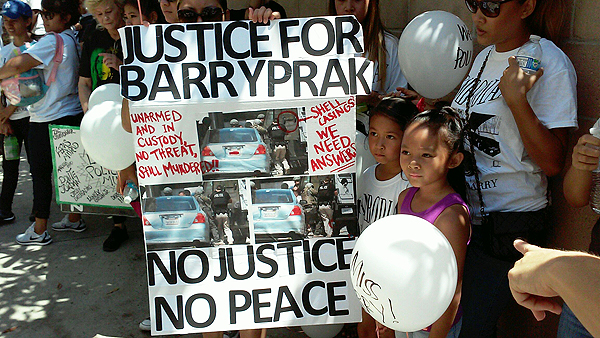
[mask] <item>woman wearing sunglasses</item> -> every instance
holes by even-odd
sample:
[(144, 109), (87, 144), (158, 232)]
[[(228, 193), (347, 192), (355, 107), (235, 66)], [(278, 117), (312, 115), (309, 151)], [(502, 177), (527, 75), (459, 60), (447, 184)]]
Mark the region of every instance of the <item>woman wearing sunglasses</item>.
[[(507, 274), (519, 254), (512, 250), (513, 237), (529, 237), (541, 244), (547, 232), (547, 176), (557, 175), (563, 168), (566, 151), (568, 129), (577, 126), (576, 88), (576, 73), (568, 57), (552, 42), (559, 34), (565, 9), (562, 0), (508, 0), (492, 1), (466, 0), (467, 8), (471, 11), (478, 42), (486, 47), (475, 59), (471, 70), (451, 105), (460, 110), (469, 121), (466, 150), (475, 156), (469, 155), (470, 163), (468, 167), (469, 199), (473, 209), (472, 236), (466, 259), (462, 295), (463, 317), (461, 337), (495, 337), (496, 322), (511, 299), (508, 283)], [(531, 34), (542, 36), (542, 69), (529, 76), (519, 67), (515, 57), (520, 47), (528, 42)], [(505, 248), (508, 255), (491, 248)]]
[[(55, 81), (51, 83), (44, 97), (39, 101), (29, 106), (30, 118), (30, 124), (28, 137), (29, 145), (29, 151), (28, 156), (33, 183), (33, 211), (35, 215), (35, 222), (22, 234), (18, 235), (16, 239), (19, 244), (26, 245), (45, 245), (51, 243), (52, 239), (46, 231), (52, 197), (52, 154), (48, 129), (49, 124), (78, 126), (83, 116), (82, 110), (77, 93), (77, 70), (79, 66), (79, 46), (70, 27), (76, 24), (80, 17), (78, 0), (42, 0), (42, 18), (47, 33), (58, 33), (63, 43), (63, 58), (56, 72)], [(34, 68), (42, 69), (46, 80), (50, 77), (53, 67), (58, 41), (54, 34), (47, 34), (34, 45), (19, 55), (7, 61), (5, 65), (0, 69), (0, 79), (4, 79)]]

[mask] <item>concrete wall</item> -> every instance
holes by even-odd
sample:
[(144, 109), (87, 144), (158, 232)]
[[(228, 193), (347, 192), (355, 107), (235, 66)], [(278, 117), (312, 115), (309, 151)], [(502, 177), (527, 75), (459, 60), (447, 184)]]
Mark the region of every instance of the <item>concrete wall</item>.
[[(597, 20), (598, 0), (565, 0), (569, 2), (568, 19), (564, 31), (564, 39), (558, 44), (571, 59), (577, 71), (578, 81), (579, 129), (570, 134), (567, 168), (570, 164), (571, 151), (577, 140), (600, 116), (600, 20)], [(562, 194), (562, 183), (563, 174), (551, 180), (553, 206), (553, 231), (551, 235), (551, 246), (569, 249), (587, 250), (590, 240), (591, 228), (598, 217), (588, 207), (576, 209), (567, 205)], [(470, 12), (466, 9), (463, 0), (379, 0), (384, 23), (392, 32), (399, 35), (406, 24), (417, 15), (425, 11), (434, 10), (444, 10), (458, 15), (468, 25), (472, 24)], [(515, 305), (511, 307), (500, 323), (500, 337), (553, 337), (555, 333), (558, 317), (550, 314), (541, 324), (536, 322), (530, 312), (524, 310)], [(278, 0), (286, 9), (289, 17), (327, 15), (327, 0)], [(247, 2), (243, 0), (230, 1), (230, 8), (241, 8)], [(477, 46), (475, 50), (480, 51), (481, 46)]]

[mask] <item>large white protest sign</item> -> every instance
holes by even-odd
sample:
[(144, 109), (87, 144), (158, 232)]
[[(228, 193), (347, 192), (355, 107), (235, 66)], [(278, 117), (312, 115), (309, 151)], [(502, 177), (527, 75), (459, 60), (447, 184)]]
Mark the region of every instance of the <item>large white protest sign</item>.
[(356, 240), (348, 238), (327, 238), (241, 246), (152, 252), (148, 253), (150, 303), (153, 334), (165, 334), (207, 331), (219, 331), (281, 326), (355, 322), (360, 320), (360, 303), (351, 287), (349, 275), (351, 253)]
[[(247, 21), (138, 26), (119, 29), (124, 52), (124, 64), (120, 69), (122, 95), (130, 100), (129, 109), (141, 195), (145, 242), (147, 247), (150, 301), (153, 334), (165, 334), (350, 322), (360, 321), (360, 305), (350, 286), (347, 257), (354, 242), (346, 235), (356, 229), (353, 197), (338, 202), (335, 191), (355, 191), (340, 183), (353, 184), (354, 178), (342, 180), (336, 175), (354, 175), (356, 154), (355, 137), (356, 95), (367, 95), (373, 76), (372, 64), (365, 58), (361, 25), (353, 16), (273, 20), (267, 26)], [(321, 239), (315, 236), (326, 234), (345, 237)], [(323, 209), (328, 216), (318, 215)]]

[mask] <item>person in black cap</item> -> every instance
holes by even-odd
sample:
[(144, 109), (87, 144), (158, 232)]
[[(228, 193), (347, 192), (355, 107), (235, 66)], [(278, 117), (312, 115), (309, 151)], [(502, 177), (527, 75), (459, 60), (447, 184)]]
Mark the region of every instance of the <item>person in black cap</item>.
[(212, 122), (212, 120), (209, 116), (205, 116), (202, 120), (202, 122), (198, 124), (197, 128), (199, 141), (202, 145), (202, 143), (207, 132), (211, 126)]
[[(11, 37), (13, 41), (0, 49), (0, 67), (9, 59), (30, 47), (34, 42), (29, 34), (32, 27), (32, 11), (29, 5), (23, 2), (16, 0), (10, 0), (3, 4), (1, 13), (3, 20), (7, 32)], [(12, 135), (16, 137), (19, 151), (23, 143), (25, 144), (25, 150), (28, 154), (28, 148), (29, 112), (27, 107), (18, 107), (9, 105), (0, 111), (0, 134), (7, 136)], [(16, 189), (19, 176), (19, 171), (20, 157), (10, 160), (3, 156), (2, 165), (4, 176), (2, 183), (2, 190), (0, 196), (0, 223), (12, 222), (16, 219), (12, 209), (13, 200)], [(1, 142), (4, 143), (4, 137)]]
[(233, 244), (233, 238), (232, 233), (229, 227), (229, 211), (228, 204), (232, 203), (232, 199), (228, 193), (224, 191), (222, 186), (218, 185), (215, 190), (212, 194), (210, 198), (212, 202), (212, 207), (215, 213), (215, 220), (217, 225), (219, 238), (216, 240), (215, 244)]

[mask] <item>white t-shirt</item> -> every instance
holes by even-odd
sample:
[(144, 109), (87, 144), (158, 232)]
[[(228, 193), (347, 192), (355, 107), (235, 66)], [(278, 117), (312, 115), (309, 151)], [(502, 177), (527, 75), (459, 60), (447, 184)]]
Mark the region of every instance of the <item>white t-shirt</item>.
[[(29, 107), (30, 116), (30, 122), (36, 122), (40, 123), (53, 121), (63, 117), (76, 115), (83, 112), (78, 95), (79, 44), (75, 42), (73, 30), (67, 29), (60, 34), (64, 42), (63, 59), (59, 66), (55, 80), (49, 87), (45, 96), (39, 101)], [(52, 34), (48, 34), (43, 37), (33, 46), (25, 52), (30, 55), (35, 59), (43, 63), (35, 68), (43, 69), (46, 82), (52, 70), (54, 56), (56, 48), (56, 37)]]
[[(516, 54), (518, 49), (498, 54), (493, 46), (488, 46), (477, 56), (468, 77), (464, 81), (452, 104), (456, 108), (464, 114), (467, 98), (483, 62), (489, 52), (489, 59), (481, 76), (480, 82), (471, 100), (470, 121), (477, 129), (478, 138), (474, 143), (477, 164), (480, 174), (480, 184), (486, 211), (535, 211), (543, 208), (548, 204), (547, 193), (547, 177), (527, 154), (514, 118), (504, 99), (498, 86), (500, 79), (508, 65), (508, 58)], [(553, 42), (542, 38), (541, 43), (543, 53), (542, 62), (544, 73), (527, 94), (528, 101), (540, 122), (548, 129), (573, 127), (577, 125), (576, 74), (573, 65), (565, 54)], [(469, 196), (474, 215), (474, 223), (479, 224), (479, 200), (476, 189), (475, 176), (471, 174), (467, 179), (469, 186)], [(467, 141), (464, 149), (469, 151), (470, 147)]]
[(381, 94), (386, 94), (391, 92), (395, 92), (397, 87), (407, 87), (407, 81), (401, 70), (398, 58), (398, 38), (388, 32), (384, 32), (385, 47), (387, 52), (386, 59), (387, 68), (386, 69), (386, 77), (385, 88), (381, 89), (379, 81), (379, 69), (377, 60), (373, 63), (373, 81), (371, 89), (373, 91), (379, 92)]
[(402, 172), (390, 179), (383, 181), (378, 180), (375, 175), (375, 171), (377, 164), (366, 169), (362, 174), (357, 188), (358, 198), (358, 222), (361, 233), (371, 224), (381, 218), (398, 213), (397, 212), (398, 198), (401, 192), (410, 186), (408, 180), (402, 177)]
[[(9, 59), (21, 54), (20, 48), (15, 46), (13, 42), (12, 42), (0, 48), (0, 67), (2, 67)], [(27, 107), (18, 107), (15, 111), (10, 117), (10, 120), (16, 120), (28, 117), (29, 113)], [(25, 43), (24, 49), (28, 48), (36, 42), (31, 43)]]

